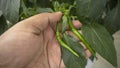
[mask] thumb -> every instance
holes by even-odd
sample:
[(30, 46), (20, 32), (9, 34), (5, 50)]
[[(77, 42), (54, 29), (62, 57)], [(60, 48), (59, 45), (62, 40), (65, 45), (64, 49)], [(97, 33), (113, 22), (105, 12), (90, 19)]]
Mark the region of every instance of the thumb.
[[(47, 28), (47, 26), (55, 27), (56, 24), (58, 20), (59, 21), (61, 19), (62, 13), (61, 12), (55, 12), (55, 13), (41, 13), (41, 14), (37, 14), (38, 15), (33, 16), (18, 23), (15, 26), (13, 26), (13, 29), (24, 30), (25, 31), (27, 30), (28, 33), (30, 31), (30, 32), (35, 32), (36, 33), (35, 31), (39, 31), (40, 32), (40, 31), (43, 31), (45, 28)], [(37, 33), (38, 33), (38, 32)]]
[(31, 17), (21, 22), (23, 22), (23, 23), (28, 25), (32, 25), (40, 29), (40, 30), (44, 30), (42, 29), (46, 28), (46, 26), (51, 25), (55, 25), (57, 21), (59, 21), (61, 19), (62, 13), (61, 12), (57, 12), (55, 13), (42, 13)]

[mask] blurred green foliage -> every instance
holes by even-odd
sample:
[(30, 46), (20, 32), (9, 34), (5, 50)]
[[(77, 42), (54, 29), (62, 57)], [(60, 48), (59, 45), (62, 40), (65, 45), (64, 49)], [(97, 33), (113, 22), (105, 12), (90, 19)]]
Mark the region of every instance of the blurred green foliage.
[[(83, 25), (82, 29), (83, 33), (83, 35), (92, 46), (94, 48), (95, 52), (97, 52), (103, 57), (109, 61), (112, 65), (116, 67), (117, 65), (116, 53), (114, 49), (115, 49), (114, 47), (113, 40), (111, 39), (113, 34), (117, 31), (120, 30), (120, 0), (57, 0), (60, 4), (65, 4), (72, 5), (75, 1), (76, 3), (76, 7), (72, 8), (71, 12), (70, 10), (70, 15), (73, 16), (77, 16), (76, 20), (77, 19), (81, 21)], [(38, 14), (44, 12), (54, 12), (54, 6), (53, 4), (55, 0), (0, 0), (0, 35), (12, 26), (18, 22), (36, 14)], [(73, 64), (75, 60), (76, 62), (76, 63), (80, 63), (75, 59), (79, 59), (77, 58), (76, 58), (71, 54), (63, 48), (62, 47), (63, 56), (62, 56), (64, 60), (67, 64), (66, 65), (70, 68), (69, 65), (67, 65), (72, 62)], [(63, 23), (63, 32), (66, 31), (64, 30), (67, 24), (68, 23)], [(68, 37), (70, 36), (65, 36), (69, 38), (68, 41), (72, 39)], [(72, 44), (77, 41), (71, 40), (74, 42), (70, 44)], [(101, 52), (102, 47), (105, 48)], [(69, 61), (70, 58), (73, 58), (70, 62)], [(112, 57), (109, 56), (112, 55), (114, 54), (114, 56)], [(64, 55), (67, 54), (69, 55), (67, 56)], [(110, 54), (107, 52), (111, 52)], [(73, 56), (71, 57), (67, 57), (69, 56)], [(68, 58), (67, 60), (64, 58)], [(79, 64), (77, 67), (79, 68)], [(73, 66), (75, 66), (74, 63)], [(99, 46), (96, 45), (98, 44)], [(114, 58), (116, 59), (111, 59)], [(65, 20), (64, 22), (66, 22)], [(67, 41), (66, 43), (68, 43)], [(76, 47), (75, 49), (77, 49)], [(108, 41), (109, 40), (111, 41)]]

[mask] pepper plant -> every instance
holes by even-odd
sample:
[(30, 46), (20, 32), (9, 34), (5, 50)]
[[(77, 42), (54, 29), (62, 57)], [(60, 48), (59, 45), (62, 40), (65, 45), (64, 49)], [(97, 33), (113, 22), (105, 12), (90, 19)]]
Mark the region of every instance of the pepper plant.
[[(96, 54), (98, 54), (111, 64), (116, 68), (118, 68), (117, 61), (116, 51), (114, 45), (114, 39), (112, 36), (114, 33), (120, 29), (120, 0), (0, 0), (0, 34), (1, 34), (12, 26), (17, 22), (27, 18), (33, 15), (44, 12), (55, 12), (60, 11), (64, 14), (63, 15), (61, 19), (56, 25), (56, 38), (61, 47), (62, 58), (66, 67), (67, 68), (85, 68), (87, 61), (84, 50), (83, 46), (87, 46), (86, 47), (90, 52), (93, 55), (89, 58), (93, 61), (98, 58), (97, 57)], [(78, 20), (82, 23), (82, 27), (78, 29), (76, 29), (73, 25), (72, 20)], [(66, 31), (66, 27), (69, 27), (71, 32), (79, 39), (77, 39), (69, 35)], [(81, 32), (81, 33), (79, 32), (80, 30)], [(81, 43), (78, 42), (81, 41)]]

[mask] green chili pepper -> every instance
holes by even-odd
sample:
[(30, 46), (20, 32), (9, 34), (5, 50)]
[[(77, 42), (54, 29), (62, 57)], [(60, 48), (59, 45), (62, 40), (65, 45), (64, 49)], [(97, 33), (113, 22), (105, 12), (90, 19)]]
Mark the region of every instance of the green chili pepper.
[[(76, 30), (75, 27), (73, 26), (73, 24), (70, 18), (73, 16), (70, 16), (69, 12), (70, 13), (70, 11), (75, 6), (76, 3), (74, 3), (74, 5), (72, 5), (68, 9), (64, 7), (61, 7), (57, 1), (54, 6), (55, 11), (62, 11), (63, 12), (63, 16), (62, 17), (64, 19), (64, 21), (63, 20), (61, 20), (63, 25), (65, 22), (68, 22), (68, 24), (71, 30), (83, 43), (88, 49), (94, 57), (95, 56), (95, 53), (94, 50), (91, 48), (91, 46), (88, 44), (88, 42), (84, 39), (84, 37)], [(59, 23), (56, 25), (56, 36), (58, 41), (60, 45), (69, 50), (71, 53), (73, 53), (75, 56), (79, 57), (79, 55), (66, 44), (64, 43), (64, 41), (62, 41), (61, 37), (60, 37), (60, 32), (59, 32)], [(62, 33), (64, 33), (65, 32), (65, 27), (62, 27)], [(64, 10), (62, 8), (64, 8)], [(61, 8), (62, 10), (60, 10)], [(57, 5), (55, 6), (55, 5)], [(56, 7), (56, 6), (58, 6)], [(63, 23), (64, 22), (64, 23)], [(64, 25), (65, 26), (65, 25)]]
[(59, 23), (57, 23), (56, 28), (56, 37), (60, 45), (67, 49), (68, 50), (73, 54), (78, 57), (80, 56), (72, 49), (66, 44), (64, 43), (60, 37), (59, 27)]
[(71, 20), (70, 17), (68, 17), (69, 21), (68, 19), (69, 22), (68, 23), (71, 30), (83, 43), (88, 49), (91, 53), (91, 54), (95, 56), (95, 52), (94, 51), (90, 46), (88, 43), (80, 33), (75, 29)]

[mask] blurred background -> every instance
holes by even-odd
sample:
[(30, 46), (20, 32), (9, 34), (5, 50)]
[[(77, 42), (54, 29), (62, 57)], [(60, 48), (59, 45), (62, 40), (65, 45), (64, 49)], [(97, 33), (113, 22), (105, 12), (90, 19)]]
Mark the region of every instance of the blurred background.
[[(43, 12), (53, 12), (53, 8), (52, 1), (54, 0), (0, 0), (0, 36), (3, 33), (12, 26), (18, 22), (27, 18), (33, 15)], [(120, 0), (107, 0), (104, 11), (102, 13), (99, 17), (98, 19), (99, 23), (105, 27), (110, 33), (113, 37), (114, 39), (115, 47), (117, 51), (118, 66), (120, 67)], [(97, 54), (98, 60), (95, 60), (93, 64), (93, 68), (114, 68), (114, 67), (101, 57), (98, 55)], [(69, 4), (71, 4), (75, 1), (73, 0), (58, 0), (61, 2), (65, 2)], [(74, 16), (75, 11), (72, 11), (72, 12)], [(96, 0), (98, 2), (102, 0)], [(105, 22), (107, 23), (104, 23)]]

